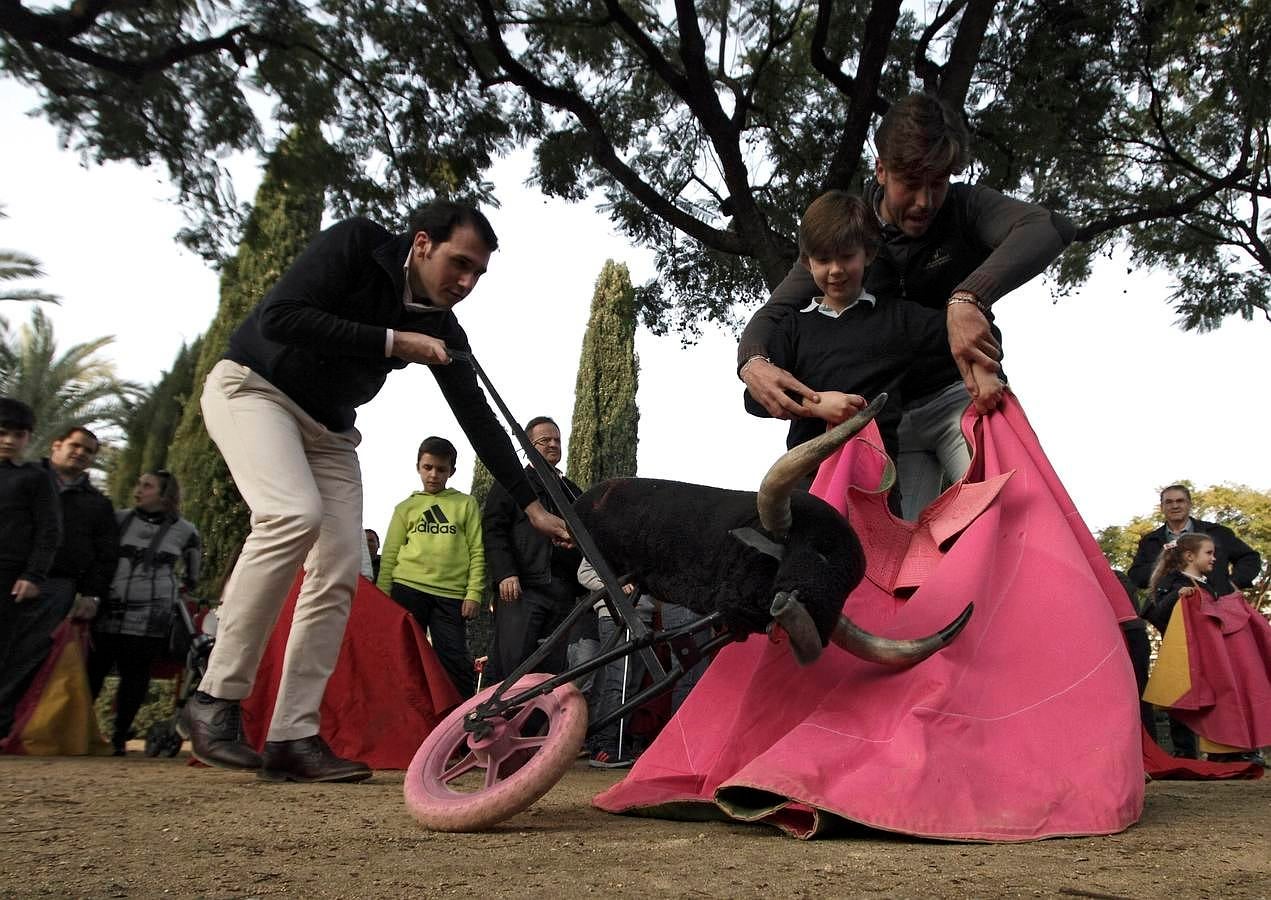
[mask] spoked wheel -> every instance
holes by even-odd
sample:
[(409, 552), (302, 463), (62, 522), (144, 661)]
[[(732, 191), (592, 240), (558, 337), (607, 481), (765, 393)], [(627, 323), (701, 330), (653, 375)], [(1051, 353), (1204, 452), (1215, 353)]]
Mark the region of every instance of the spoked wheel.
[(145, 739), (145, 755), (149, 757), (175, 757), (179, 752), (182, 745), (182, 738), (177, 732), (174, 719), (167, 719), (153, 724), (147, 731)]
[[(409, 812), (425, 827), (434, 831), (467, 832), (483, 830), (529, 807), (555, 784), (575, 761), (587, 727), (587, 705), (581, 693), (569, 683), (488, 720), (494, 730), (482, 739), (463, 730), (465, 717), (496, 690), (493, 686), (458, 707), (430, 733), (413, 758), (405, 776), (404, 795)], [(504, 696), (513, 696), (552, 677), (545, 674), (529, 674), (520, 679)]]

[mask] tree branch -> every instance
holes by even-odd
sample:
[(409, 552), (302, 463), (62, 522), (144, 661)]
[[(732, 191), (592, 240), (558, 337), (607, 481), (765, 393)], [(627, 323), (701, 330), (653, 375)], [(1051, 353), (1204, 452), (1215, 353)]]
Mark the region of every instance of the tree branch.
[(1180, 218), (1220, 192), (1237, 186), (1247, 172), (1242, 165), (1223, 178), (1214, 180), (1206, 187), (1178, 201), (1128, 212), (1092, 221), (1078, 228), (1074, 241), (1088, 241), (1105, 232), (1126, 226), (1163, 218)]
[(548, 106), (571, 113), (582, 126), (590, 139), (592, 156), (613, 178), (651, 211), (669, 224), (706, 246), (723, 253), (750, 256), (751, 251), (737, 234), (711, 227), (685, 212), (664, 197), (619, 157), (595, 108), (577, 93), (549, 84), (527, 68), (511, 53), (504, 40), (491, 0), (476, 0), (492, 51), (499, 65), (531, 98)]
[(86, 3), (84, 13), (33, 13), (14, 0), (3, 0), (0, 4), (0, 30), (19, 41), (35, 44), (58, 53), (70, 59), (135, 82), (140, 81), (148, 75), (165, 70), (194, 57), (222, 52), (228, 52), (241, 68), (247, 65), (246, 50), (241, 39), (255, 37), (247, 25), (236, 26), (216, 37), (174, 44), (164, 51), (138, 60), (126, 60), (108, 56), (73, 40), (93, 25), (98, 17), (110, 4), (103, 1)]
[[(852, 81), (848, 117), (841, 132), (824, 181), (824, 188), (850, 189), (859, 168), (866, 138), (878, 98), (878, 91), (892, 36), (900, 14), (901, 0), (875, 0), (866, 19), (856, 75)], [(821, 0), (823, 7), (829, 0)]]
[(981, 47), (997, 0), (969, 0), (964, 11), (947, 61), (943, 67), (938, 94), (947, 103), (959, 110), (964, 109), (973, 73), (977, 64)]
[(940, 12), (924, 30), (915, 48), (913, 63), (914, 69), (923, 82), (924, 90), (933, 94), (938, 91), (940, 77), (943, 67), (930, 60), (928, 53), (931, 42), (940, 31), (965, 5), (968, 0), (954, 0)]
[(833, 0), (818, 0), (818, 9), (810, 51), (810, 56), (814, 69), (820, 73), (845, 96), (851, 96), (854, 88), (854, 79), (842, 71), (841, 66), (835, 61), (831, 60), (826, 52), (826, 45), (833, 8)]

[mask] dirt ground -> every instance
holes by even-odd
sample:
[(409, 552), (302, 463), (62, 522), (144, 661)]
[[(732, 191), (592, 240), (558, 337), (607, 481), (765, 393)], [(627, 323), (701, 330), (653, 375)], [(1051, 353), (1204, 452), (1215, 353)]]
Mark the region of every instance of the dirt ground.
[(259, 783), (249, 774), (189, 768), (184, 759), (156, 760), (132, 753), (126, 758), (59, 759), (0, 757), (0, 897), (147, 897), (159, 895), (244, 898), (286, 894), (308, 897), (402, 897), (563, 898), (596, 896), (765, 898), (866, 896), (899, 897), (1271, 897), (1271, 777), (1254, 782), (1158, 782), (1147, 785), (1147, 808), (1139, 824), (1120, 835), (1008, 845), (939, 843), (863, 831), (805, 843), (760, 826), (678, 822), (608, 815), (591, 808), (589, 798), (622, 776), (578, 765), (534, 807), (487, 834), (457, 835), (423, 832), (407, 814), (401, 795), (401, 773), (380, 773), (362, 785), (299, 786)]

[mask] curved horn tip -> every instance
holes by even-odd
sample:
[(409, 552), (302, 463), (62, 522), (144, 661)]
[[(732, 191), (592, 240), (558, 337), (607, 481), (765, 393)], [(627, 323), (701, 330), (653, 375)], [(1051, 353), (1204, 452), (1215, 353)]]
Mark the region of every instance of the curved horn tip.
[(782, 591), (776, 594), (770, 608), (770, 612), (776, 623), (785, 633), (796, 661), (801, 666), (806, 666), (815, 662), (821, 654), (823, 647), (811, 617), (803, 603), (798, 600), (797, 591), (786, 592)]
[(971, 602), (964, 609), (956, 619), (940, 630), (939, 635), (942, 643), (947, 645), (957, 636), (969, 621), (973, 613), (975, 603)]

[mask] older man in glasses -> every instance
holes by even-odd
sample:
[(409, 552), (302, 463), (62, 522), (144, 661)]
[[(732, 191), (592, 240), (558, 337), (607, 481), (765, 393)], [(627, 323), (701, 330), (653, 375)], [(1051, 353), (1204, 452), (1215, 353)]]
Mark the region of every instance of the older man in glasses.
[[(576, 547), (563, 547), (534, 529), (509, 492), (496, 483), (485, 500), (483, 526), (486, 568), (495, 587), (495, 635), (486, 674), (497, 681), (507, 676), (556, 628), (582, 591), (576, 575), (582, 557)], [(551, 417), (538, 416), (527, 423), (526, 432), (535, 450), (555, 469), (562, 460), (561, 432)], [(526, 465), (526, 474), (543, 508), (556, 515), (559, 511), (532, 466)], [(561, 642), (535, 671), (560, 672), (565, 666), (565, 642)], [(562, 475), (563, 489), (571, 501), (581, 494), (581, 488)]]

